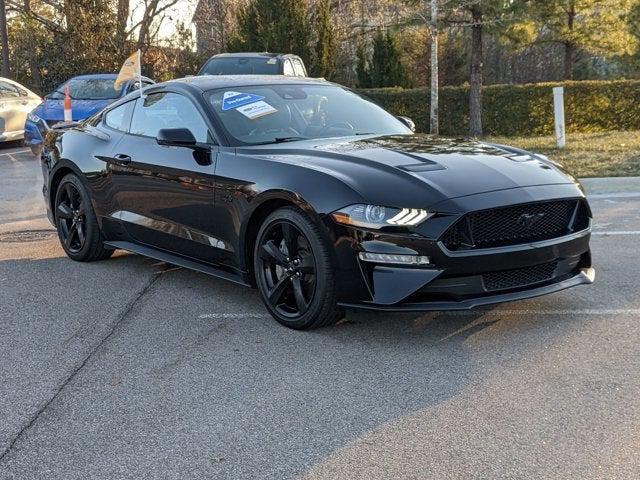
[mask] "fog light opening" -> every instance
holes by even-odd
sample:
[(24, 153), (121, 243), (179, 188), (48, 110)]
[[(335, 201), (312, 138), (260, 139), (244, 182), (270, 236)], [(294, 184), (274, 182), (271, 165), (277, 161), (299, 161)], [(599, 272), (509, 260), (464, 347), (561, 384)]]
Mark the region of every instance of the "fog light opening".
[(395, 254), (389, 254), (365, 252), (360, 252), (359, 255), (360, 260), (367, 262), (371, 262), (387, 264), (414, 265), (430, 265), (431, 263), (429, 257), (421, 255)]

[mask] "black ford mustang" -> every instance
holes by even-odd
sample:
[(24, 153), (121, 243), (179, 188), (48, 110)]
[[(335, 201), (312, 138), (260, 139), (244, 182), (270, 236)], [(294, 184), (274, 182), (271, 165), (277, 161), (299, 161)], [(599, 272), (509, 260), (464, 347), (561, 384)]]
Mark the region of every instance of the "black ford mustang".
[(345, 306), (408, 311), (459, 309), (536, 296), (594, 281), (589, 248), (591, 212), (578, 182), (547, 158), (513, 148), (468, 141), (437, 140), (413, 134), (408, 118), (396, 118), (374, 104), (343, 87), (320, 80), (272, 76), (204, 77), (170, 81), (147, 88), (144, 97), (129, 95), (88, 120), (65, 131), (51, 132), (43, 158), (44, 192), (50, 218), (69, 257), (82, 262), (108, 258), (116, 248), (126, 250), (258, 288), (270, 313), (282, 324), (301, 330), (331, 324), (341, 317)]

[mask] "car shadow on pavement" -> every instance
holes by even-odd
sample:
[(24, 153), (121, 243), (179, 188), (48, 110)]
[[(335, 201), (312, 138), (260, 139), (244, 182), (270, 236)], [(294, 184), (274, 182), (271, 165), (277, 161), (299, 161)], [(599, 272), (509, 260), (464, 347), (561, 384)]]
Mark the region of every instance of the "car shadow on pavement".
[[(448, 400), (464, 389), (474, 371), (473, 361), (464, 341), (494, 323), (482, 320), (483, 311), (466, 316), (349, 312), (346, 320), (333, 327), (304, 332), (283, 328), (267, 315), (256, 292), (189, 271), (177, 270), (162, 275), (124, 331), (110, 344), (109, 353), (100, 363), (112, 365), (111, 374), (118, 384), (130, 385), (147, 376), (148, 380), (119, 396), (113, 407), (113, 415), (135, 415), (135, 401), (154, 411), (169, 412), (173, 429), (190, 434), (189, 447), (180, 448), (176, 467), (193, 469), (195, 463), (203, 474), (232, 478), (256, 478), (255, 471), (281, 478), (300, 472), (373, 428)], [(224, 461), (207, 464), (201, 459), (208, 454)], [(155, 438), (161, 433), (152, 425), (144, 434)], [(110, 384), (108, 376), (95, 384)], [(137, 339), (133, 349), (131, 339)]]

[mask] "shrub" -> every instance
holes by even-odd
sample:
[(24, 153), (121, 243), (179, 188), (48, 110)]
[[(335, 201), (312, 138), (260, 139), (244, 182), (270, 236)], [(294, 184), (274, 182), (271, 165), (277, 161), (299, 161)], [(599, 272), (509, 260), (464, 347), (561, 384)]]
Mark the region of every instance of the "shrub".
[[(566, 129), (568, 133), (585, 133), (618, 130), (640, 130), (640, 80), (621, 80), (617, 81), (578, 81), (517, 85), (495, 85), (483, 87), (483, 127), (485, 135), (501, 135), (505, 136), (550, 134), (554, 132), (552, 87), (564, 85)], [(379, 89), (363, 89), (359, 92), (374, 100), (396, 115), (406, 115), (414, 120), (419, 132), (429, 132), (429, 105), (430, 95), (428, 89), (383, 88)], [(468, 131), (468, 86), (455, 87), (441, 87), (440, 92), (440, 133), (447, 136), (466, 135)]]

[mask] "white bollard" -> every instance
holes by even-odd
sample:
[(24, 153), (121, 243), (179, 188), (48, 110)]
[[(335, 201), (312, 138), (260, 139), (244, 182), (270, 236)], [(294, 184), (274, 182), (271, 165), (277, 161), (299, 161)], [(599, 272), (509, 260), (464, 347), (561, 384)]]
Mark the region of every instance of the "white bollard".
[(564, 105), (564, 91), (563, 87), (553, 87), (554, 107), (554, 114), (557, 148), (564, 148), (566, 144), (565, 128)]

